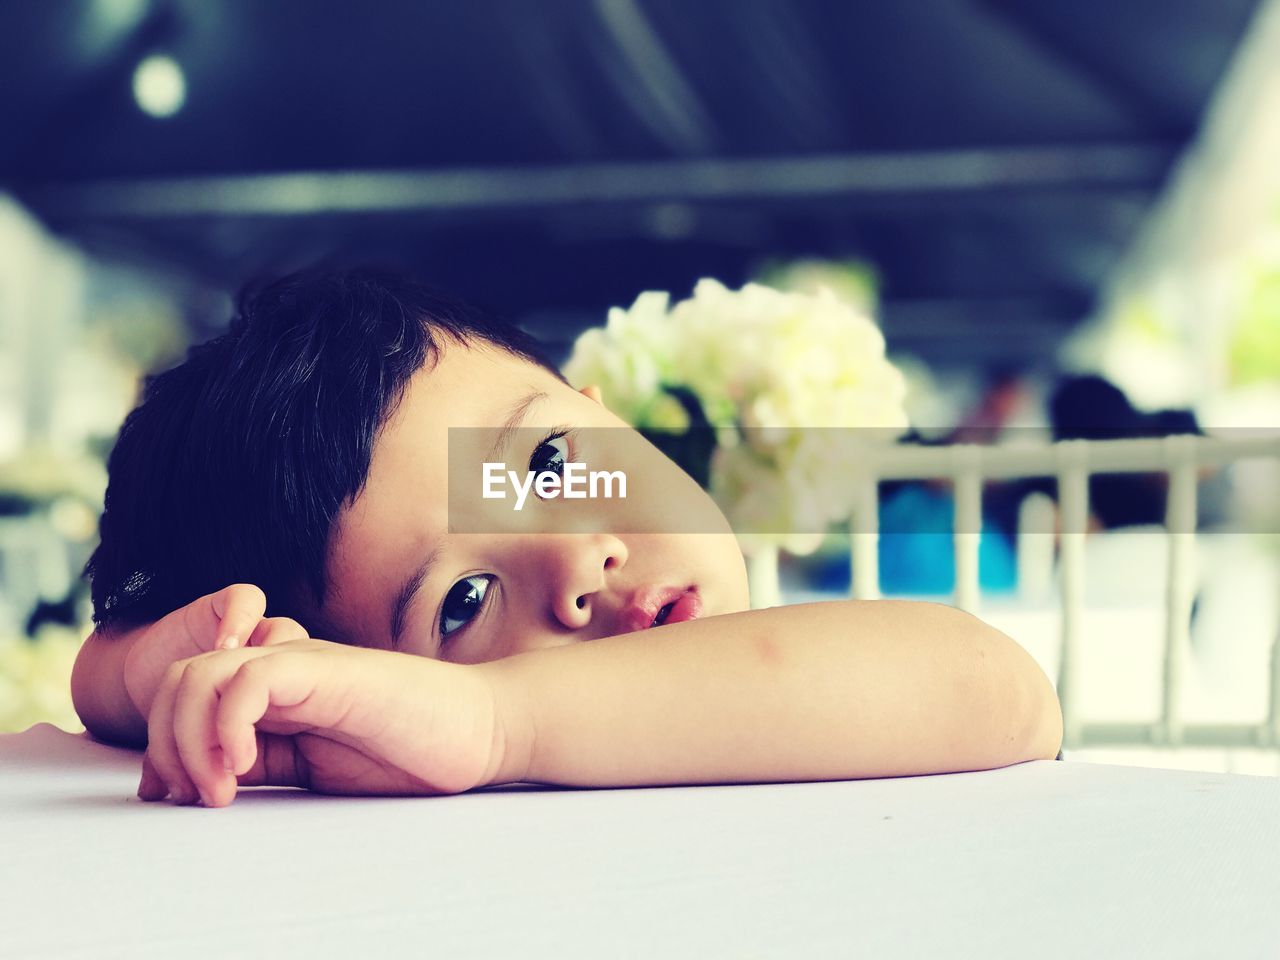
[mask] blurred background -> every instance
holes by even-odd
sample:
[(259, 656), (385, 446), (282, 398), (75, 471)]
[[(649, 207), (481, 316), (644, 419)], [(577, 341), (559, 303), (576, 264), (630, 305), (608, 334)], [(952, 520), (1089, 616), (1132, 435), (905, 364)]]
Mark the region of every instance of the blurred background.
[[(94, 545), (108, 451), (145, 372), (178, 362), (187, 346), (224, 330), (242, 282), (336, 254), (403, 264), (439, 286), (516, 320), (565, 360), (576, 337), (647, 289), (688, 296), (698, 278), (833, 290), (873, 316), (908, 384), (907, 406), (918, 442), (1003, 441), (1025, 430), (1056, 437), (1090, 436), (1102, 410), (1111, 436), (1242, 431), (1280, 427), (1280, 3), (1275, 0), (933, 0), (909, 4), (807, 0), (584, 0), (342, 3), (313, 0), (0, 0), (0, 731), (47, 719), (77, 730), (65, 685), (89, 615), (79, 571)], [(1266, 658), (1278, 624), (1276, 464), (1258, 461), (1205, 478), (1200, 495), (1206, 570), (1193, 640), (1220, 702), (1265, 701)], [(1089, 595), (1101, 636), (1160, 636), (1162, 492), (1133, 486), (1095, 492)], [(1028, 583), (1013, 501), (995, 496), (984, 524), (981, 582), (994, 619), (1020, 638), (1053, 629), (1038, 605), (1049, 585)], [(945, 547), (899, 548), (881, 545), (880, 586), (889, 595), (942, 596), (954, 582)], [(789, 599), (849, 589), (848, 551), (836, 539), (782, 570)], [(1097, 670), (1117, 685), (1102, 711), (1133, 704), (1132, 688), (1159, 669), (1129, 648)], [(889, 525), (929, 527), (938, 499), (922, 486), (885, 501)], [(1160, 763), (1276, 772), (1273, 755), (1196, 751)]]

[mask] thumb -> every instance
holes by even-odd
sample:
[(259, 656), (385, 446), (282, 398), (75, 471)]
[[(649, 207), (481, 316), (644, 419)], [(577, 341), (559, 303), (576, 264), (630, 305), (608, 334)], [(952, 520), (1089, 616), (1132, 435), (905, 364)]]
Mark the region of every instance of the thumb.
[(255, 735), (256, 741), (256, 756), (250, 769), (236, 776), (237, 786), (276, 786), (309, 788), (307, 768), (299, 753), (294, 735), (273, 734), (257, 731)]
[(242, 583), (231, 585), (209, 596), (210, 606), (218, 622), (212, 649), (233, 649), (244, 644), (265, 615), (267, 601), (264, 593), (257, 585)]

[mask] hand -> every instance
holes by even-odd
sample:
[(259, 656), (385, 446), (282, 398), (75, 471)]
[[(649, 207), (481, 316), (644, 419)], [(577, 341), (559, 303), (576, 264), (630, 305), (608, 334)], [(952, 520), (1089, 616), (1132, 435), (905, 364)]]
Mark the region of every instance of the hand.
[(320, 640), (302, 639), (272, 645), (206, 653), (174, 664), (167, 671), (153, 701), (148, 726), (148, 744), (138, 794), (143, 800), (159, 800), (170, 794), (176, 802), (224, 806), (233, 800), (239, 786), (268, 785), (298, 786), (326, 794), (456, 794), (494, 781), (503, 764), (505, 737), (494, 687), (480, 669), (400, 653), (352, 647)]
[(232, 585), (191, 602), (143, 629), (124, 660), (123, 675), (125, 688), (142, 718), (148, 717), (156, 693), (168, 669), (175, 662), (218, 649), (232, 649), (243, 646), (262, 646), (308, 637), (307, 630), (290, 618), (265, 618), (266, 596), (255, 584)]

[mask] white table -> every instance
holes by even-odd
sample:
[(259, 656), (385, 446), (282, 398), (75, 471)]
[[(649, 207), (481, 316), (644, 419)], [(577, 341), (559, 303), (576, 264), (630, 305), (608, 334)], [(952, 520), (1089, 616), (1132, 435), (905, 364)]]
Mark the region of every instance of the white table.
[(518, 788), (451, 797), (404, 799), (330, 798), (283, 790), (250, 790), (222, 810), (144, 804), (135, 798), (139, 756), (44, 726), (0, 738), (0, 956), (7, 958), (461, 956), (544, 957), (1159, 957), (1275, 957), (1280, 945), (1280, 779), (1042, 761), (989, 772), (877, 781), (588, 791)]

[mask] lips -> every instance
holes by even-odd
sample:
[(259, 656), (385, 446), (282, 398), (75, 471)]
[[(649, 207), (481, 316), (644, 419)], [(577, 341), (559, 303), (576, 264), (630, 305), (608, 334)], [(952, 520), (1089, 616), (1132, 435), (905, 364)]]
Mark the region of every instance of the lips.
[(638, 591), (620, 615), (620, 632), (632, 632), (672, 623), (683, 622), (695, 619), (701, 615), (702, 603), (695, 586), (650, 587)]

